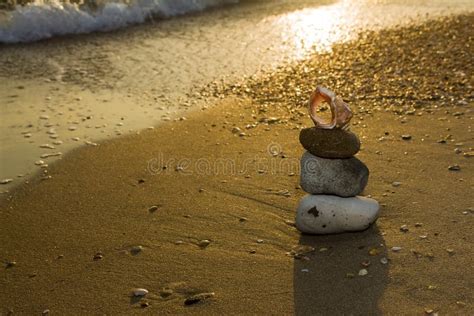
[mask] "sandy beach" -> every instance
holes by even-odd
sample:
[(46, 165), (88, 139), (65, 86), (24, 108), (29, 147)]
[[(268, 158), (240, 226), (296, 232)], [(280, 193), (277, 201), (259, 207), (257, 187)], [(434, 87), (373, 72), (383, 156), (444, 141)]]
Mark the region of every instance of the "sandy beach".
[[(234, 86), (212, 86), (207, 92), (222, 97), (208, 108), (190, 113), (182, 120), (166, 122), (152, 129), (73, 150), (32, 179), (0, 197), (0, 258), (4, 264), (0, 272), (0, 315), (26, 315), (48, 313), (60, 315), (101, 314), (176, 314), (235, 315), (239, 314), (306, 315), (468, 315), (473, 313), (473, 191), (474, 168), (472, 163), (473, 41), (470, 28), (474, 21), (474, 15), (462, 15), (449, 19), (442, 19), (415, 26), (362, 34), (360, 40), (335, 45), (331, 53), (318, 54)], [(308, 93), (316, 82), (330, 86), (347, 100), (356, 113), (351, 128), (362, 140), (362, 150), (358, 155), (371, 170), (369, 185), (363, 194), (380, 200), (382, 212), (376, 224), (364, 232), (322, 236), (301, 235), (294, 226), (295, 206), (304, 193), (299, 186), (299, 158), (304, 151), (298, 141), (299, 130), (312, 124), (304, 107)], [(131, 298), (132, 288), (147, 288), (150, 294), (140, 300)], [(185, 305), (186, 299), (199, 293), (211, 293), (195, 304)], [(367, 266), (368, 276), (358, 276), (358, 270)], [(399, 228), (407, 224), (408, 231)]]

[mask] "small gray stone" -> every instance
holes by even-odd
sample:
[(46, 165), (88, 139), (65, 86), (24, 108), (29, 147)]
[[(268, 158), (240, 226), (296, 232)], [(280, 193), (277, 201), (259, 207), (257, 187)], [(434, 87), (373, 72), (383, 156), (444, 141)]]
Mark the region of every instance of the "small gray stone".
[(349, 158), (355, 155), (360, 149), (360, 141), (356, 135), (350, 131), (338, 129), (328, 130), (314, 127), (312, 128), (306, 128), (301, 130), (299, 138), (301, 144), (307, 151), (316, 156), (326, 158)]
[(349, 197), (358, 195), (363, 191), (366, 186), (368, 181), (369, 171), (366, 165), (354, 157), (347, 159), (329, 159), (317, 157), (306, 151), (301, 159), (301, 179), (300, 183), (303, 190), (308, 193), (313, 194), (332, 194), (344, 197)]

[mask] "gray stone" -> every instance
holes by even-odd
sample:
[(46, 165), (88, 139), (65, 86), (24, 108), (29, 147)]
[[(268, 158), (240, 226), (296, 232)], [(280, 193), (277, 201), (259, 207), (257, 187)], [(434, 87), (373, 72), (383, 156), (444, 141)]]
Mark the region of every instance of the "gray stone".
[(347, 197), (359, 195), (363, 191), (366, 186), (368, 181), (369, 171), (366, 165), (355, 157), (347, 159), (331, 159), (321, 158), (313, 155), (306, 151), (301, 158), (301, 176), (300, 185), (305, 192), (312, 194), (331, 194), (343, 197)]
[(367, 229), (377, 218), (379, 214), (379, 203), (373, 199), (362, 197), (357, 197), (343, 198), (331, 195), (307, 195), (301, 200), (297, 210), (296, 221), (296, 225), (297, 229), (304, 233), (311, 234), (328, 234), (346, 232), (361, 231)]
[(301, 144), (307, 151), (316, 156), (326, 158), (349, 158), (357, 154), (360, 149), (360, 140), (355, 134), (347, 130), (335, 129), (330, 130), (313, 127), (314, 128), (306, 128), (301, 130), (299, 138)]

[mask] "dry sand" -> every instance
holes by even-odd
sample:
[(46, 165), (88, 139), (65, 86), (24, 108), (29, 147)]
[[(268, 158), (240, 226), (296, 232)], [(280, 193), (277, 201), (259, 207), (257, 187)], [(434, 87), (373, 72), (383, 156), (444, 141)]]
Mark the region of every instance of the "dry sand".
[[(468, 315), (473, 313), (473, 193), (474, 166), (465, 153), (472, 152), (472, 60), (463, 60), (468, 80), (463, 86), (446, 78), (445, 85), (461, 103), (435, 98), (411, 112), (411, 107), (393, 112), (366, 108), (378, 100), (349, 100), (357, 114), (352, 129), (361, 139), (363, 146), (358, 156), (372, 170), (365, 193), (380, 201), (382, 206), (381, 217), (374, 226), (364, 232), (329, 236), (302, 236), (292, 225), (298, 200), (304, 195), (298, 185), (298, 162), (303, 150), (298, 141), (299, 128), (311, 125), (304, 108), (293, 108), (295, 99), (283, 97), (279, 107), (261, 98), (265, 87), (274, 92), (285, 87), (275, 82), (253, 86), (254, 98), (239, 99), (228, 96), (211, 109), (190, 115), (183, 121), (166, 123), (152, 130), (76, 150), (48, 168), (49, 179), (41, 180), (41, 176), (1, 197), (0, 216), (0, 258), (6, 265), (0, 272), (0, 313), (35, 314), (48, 310), (53, 314), (228, 314), (369, 315), (374, 314), (409, 315), (438, 312), (442, 315)], [(433, 43), (453, 31), (464, 40), (465, 50), (438, 57), (456, 63), (471, 52), (472, 38), (466, 31), (474, 16), (464, 16), (457, 20), (440, 22), (432, 31)], [(213, 292), (214, 297), (190, 306), (184, 306), (185, 299), (194, 293)], [(385, 54), (391, 55), (388, 36), (399, 33), (384, 33), (388, 41), (369, 54), (368, 64), (386, 49)], [(147, 288), (150, 292), (143, 300), (132, 299), (129, 292), (135, 287)], [(398, 43), (402, 49), (421, 47), (424, 38), (420, 35), (418, 46), (411, 41)], [(398, 86), (389, 80), (379, 85), (389, 93)], [(367, 276), (357, 276), (365, 261), (370, 261)], [(417, 29), (399, 30), (416, 40)], [(271, 78), (285, 78), (296, 73), (282, 71)], [(431, 49), (422, 49), (417, 57), (430, 56)], [(133, 256), (130, 248), (140, 245), (144, 249)], [(385, 96), (380, 99), (381, 106), (394, 100)], [(378, 41), (379, 35), (370, 34), (367, 42)], [(460, 171), (447, 170), (451, 165), (460, 165)], [(423, 63), (415, 61), (417, 65), (429, 66), (433, 58)], [(402, 225), (408, 225), (408, 232), (400, 231)], [(391, 247), (402, 247), (399, 252), (390, 251)], [(365, 52), (355, 45), (345, 47)], [(411, 140), (403, 140), (401, 135), (411, 135)], [(381, 264), (381, 258), (388, 258), (388, 264)], [(334, 63), (334, 73), (341, 69)], [(248, 123), (257, 125), (246, 130)], [(151, 213), (150, 206), (159, 206)], [(355, 72), (350, 78), (356, 82)]]

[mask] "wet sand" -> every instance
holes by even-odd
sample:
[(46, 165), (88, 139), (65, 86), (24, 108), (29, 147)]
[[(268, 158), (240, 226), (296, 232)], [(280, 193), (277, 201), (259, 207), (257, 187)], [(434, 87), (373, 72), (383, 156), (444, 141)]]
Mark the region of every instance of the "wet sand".
[[(37, 178), (0, 197), (0, 258), (6, 264), (0, 271), (0, 304), (2, 313), (33, 314), (48, 310), (57, 314), (173, 314), (319, 314), (392, 315), (433, 314), (466, 315), (474, 313), (472, 265), (473, 239), (470, 232), (473, 222), (472, 105), (472, 37), (469, 32), (474, 16), (466, 15), (417, 27), (366, 34), (363, 41), (335, 46), (332, 54), (314, 55), (309, 59), (249, 81), (243, 86), (218, 88), (213, 92), (224, 99), (209, 109), (188, 114), (186, 120), (165, 123), (151, 130), (75, 150), (48, 168), (47, 179)], [(311, 125), (303, 106), (310, 79), (339, 91), (356, 112), (351, 129), (362, 139), (362, 149), (358, 156), (372, 170), (365, 194), (381, 201), (382, 213), (376, 224), (365, 232), (327, 236), (301, 236), (292, 225), (298, 200), (304, 195), (298, 185), (299, 159), (303, 151), (298, 142), (299, 128)], [(192, 294), (213, 292), (215, 296), (190, 306), (184, 306), (185, 299)], [(130, 299), (130, 291), (137, 287), (147, 288), (150, 292), (143, 300)], [(370, 261), (367, 276), (357, 276), (365, 261)], [(361, 86), (368, 73), (373, 74), (373, 80)], [(144, 247), (138, 254), (132, 254), (132, 246)], [(448, 170), (453, 165), (459, 165), (460, 171)], [(413, 93), (405, 94), (409, 87), (416, 87)], [(402, 225), (408, 225), (408, 232), (400, 231)], [(324, 72), (316, 72), (323, 62)], [(387, 75), (377, 80), (377, 73)], [(391, 247), (402, 247), (398, 253)]]

